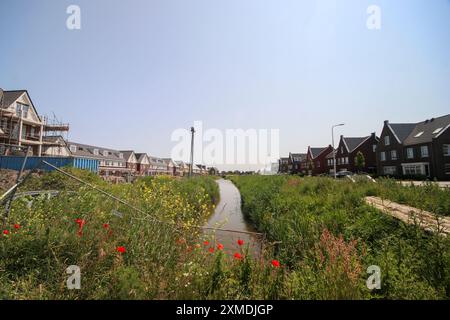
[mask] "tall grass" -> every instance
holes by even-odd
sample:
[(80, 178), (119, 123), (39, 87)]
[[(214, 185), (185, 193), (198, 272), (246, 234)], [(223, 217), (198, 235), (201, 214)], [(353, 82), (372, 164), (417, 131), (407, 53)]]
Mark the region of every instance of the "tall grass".
[[(450, 294), (450, 240), (438, 235), (427, 234), (417, 227), (406, 225), (364, 203), (363, 196), (374, 195), (405, 203), (440, 214), (448, 214), (449, 191), (441, 190), (431, 185), (424, 188), (416, 187), (404, 187), (390, 180), (382, 180), (376, 184), (369, 182), (334, 181), (328, 178), (304, 178), (281, 176), (236, 176), (231, 178), (241, 191), (243, 212), (255, 225), (258, 230), (267, 234), (270, 240), (277, 243), (276, 250), (278, 256), (292, 271), (290, 278), (293, 283), (289, 297), (300, 298), (392, 298), (397, 299), (448, 298)], [(352, 246), (351, 255), (345, 250), (338, 250), (332, 263), (354, 261), (346, 266), (327, 266), (324, 252), (319, 246), (323, 242), (324, 232), (328, 234), (329, 248), (335, 248)], [(369, 265), (379, 265), (382, 273), (382, 288), (371, 292), (364, 286), (365, 280), (368, 276), (365, 272)], [(348, 281), (358, 275), (358, 281)]]

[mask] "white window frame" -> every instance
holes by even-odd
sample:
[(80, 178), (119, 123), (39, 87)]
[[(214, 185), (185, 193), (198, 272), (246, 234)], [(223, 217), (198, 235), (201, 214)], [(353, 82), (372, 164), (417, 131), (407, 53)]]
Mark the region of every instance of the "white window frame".
[[(421, 156), (422, 158), (426, 158), (429, 157), (429, 150), (427, 145), (423, 146), (420, 147)], [(426, 150), (426, 152), (423, 151)]]
[(391, 160), (398, 160), (398, 155), (397, 150), (391, 150), (390, 154), (391, 158)]
[(414, 149), (412, 147), (408, 147), (406, 150), (406, 158), (409, 159), (413, 159), (414, 157)]
[(389, 146), (390, 144), (390, 136), (388, 135), (387, 134), (384, 138), (384, 144), (385, 146)]
[(77, 146), (73, 145), (70, 145), (69, 148), (70, 152), (75, 153), (77, 152)]
[(450, 156), (450, 144), (443, 144), (443, 155), (446, 156)]
[(380, 151), (380, 160), (382, 161), (386, 161), (386, 152), (382, 151), (381, 153)]

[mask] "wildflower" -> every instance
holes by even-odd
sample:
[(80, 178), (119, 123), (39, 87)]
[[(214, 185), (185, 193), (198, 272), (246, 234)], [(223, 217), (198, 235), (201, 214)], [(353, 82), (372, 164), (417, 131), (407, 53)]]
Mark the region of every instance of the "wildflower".
[(223, 245), (219, 243), (217, 246), (218, 251), (219, 250), (223, 250), (224, 246)]
[(109, 224), (108, 223), (104, 223), (106, 224), (103, 224), (103, 228), (108, 229), (109, 228)]
[(125, 247), (123, 246), (118, 246), (116, 249), (117, 252), (121, 253), (125, 253), (126, 251)]
[(274, 261), (273, 259), (271, 263), (272, 265), (272, 266), (276, 268), (280, 267), (280, 262), (279, 261), (274, 259)]
[(20, 229), (20, 225), (16, 223), (15, 225), (14, 223), (14, 227), (16, 230)]
[(209, 250), (210, 253), (214, 253), (214, 248), (212, 247), (210, 247)]
[(209, 241), (206, 240), (202, 243), (206, 246), (210, 245), (209, 244)]
[(238, 253), (235, 253), (234, 256), (235, 259), (240, 260), (242, 259), (242, 255)]
[(3, 233), (4, 235), (8, 235), (9, 233), (9, 231), (8, 230), (4, 230)]
[(242, 246), (244, 243), (245, 242), (241, 239), (240, 238), (237, 242), (239, 246)]
[(201, 247), (200, 244), (196, 243), (198, 244), (195, 244), (195, 248), (200, 248)]

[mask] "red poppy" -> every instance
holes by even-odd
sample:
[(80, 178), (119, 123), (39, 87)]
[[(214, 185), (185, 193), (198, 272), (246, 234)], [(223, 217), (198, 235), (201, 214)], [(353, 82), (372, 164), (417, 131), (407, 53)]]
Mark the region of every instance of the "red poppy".
[(234, 258), (238, 260), (242, 259), (242, 255), (238, 253), (235, 253), (234, 256)]
[(202, 243), (206, 246), (210, 245), (209, 244), (209, 241), (206, 240)]
[(75, 221), (80, 227), (81, 229), (85, 223), (85, 220), (81, 219), (77, 218), (79, 219), (76, 219)]
[(83, 234), (81, 229), (80, 229), (77, 234), (79, 235), (77, 236), (82, 236), (82, 234)]
[(237, 242), (239, 246), (242, 246), (244, 243), (245, 242), (241, 239), (240, 238)]
[(273, 259), (271, 263), (272, 265), (272, 266), (276, 268), (280, 267), (280, 262), (279, 261), (274, 259), (274, 261)]
[(4, 230), (3, 233), (4, 235), (8, 235), (9, 233), (9, 231), (8, 230)]
[(126, 248), (123, 246), (118, 246), (116, 249), (116, 251), (120, 253), (124, 253), (126, 252)]
[(223, 245), (219, 243), (217, 246), (218, 251), (219, 250), (223, 250), (224, 246)]
[(17, 230), (20, 229), (20, 225), (18, 224), (14, 224), (14, 228)]
[(210, 253), (214, 253), (214, 248), (212, 247), (210, 247), (209, 250)]
[(108, 229), (109, 228), (109, 224), (108, 223), (104, 223), (106, 224), (103, 224), (103, 228)]

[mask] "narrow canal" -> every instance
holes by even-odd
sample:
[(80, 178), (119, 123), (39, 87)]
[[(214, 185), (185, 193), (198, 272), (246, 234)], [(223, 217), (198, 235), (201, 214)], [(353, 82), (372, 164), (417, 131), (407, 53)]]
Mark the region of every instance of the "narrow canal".
[(239, 190), (231, 181), (223, 179), (217, 180), (220, 192), (220, 201), (213, 214), (209, 219), (206, 225), (205, 233), (211, 236), (215, 242), (223, 244), (226, 252), (231, 254), (240, 249), (238, 244), (238, 240), (244, 240), (244, 247), (248, 246), (252, 255), (258, 256), (261, 251), (262, 238), (261, 234), (256, 233), (256, 231), (245, 219), (241, 209), (241, 198)]

